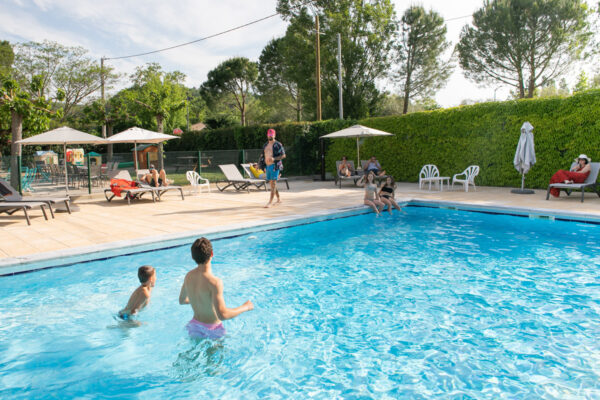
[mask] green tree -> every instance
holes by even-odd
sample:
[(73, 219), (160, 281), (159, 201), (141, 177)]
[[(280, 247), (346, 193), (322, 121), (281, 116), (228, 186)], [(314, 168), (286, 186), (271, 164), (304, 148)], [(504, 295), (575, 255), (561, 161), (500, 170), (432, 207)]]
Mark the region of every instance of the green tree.
[(201, 89), (205, 99), (209, 105), (213, 105), (215, 101), (219, 101), (223, 95), (232, 95), (235, 102), (235, 106), (240, 114), (240, 121), (242, 126), (246, 126), (246, 117), (248, 98), (254, 84), (258, 76), (258, 69), (257, 64), (244, 57), (236, 57), (225, 61), (208, 73), (207, 81), (203, 83)]
[(578, 76), (578, 79), (573, 90), (574, 93), (587, 90), (591, 88), (589, 84), (587, 74), (583, 71), (582, 70)]
[(14, 53), (12, 47), (8, 41), (0, 41), (0, 79), (9, 76), (11, 73), (12, 67), (14, 60)]
[[(23, 138), (23, 126), (26, 125), (26, 132), (31, 135), (47, 129), (49, 121), (49, 115), (55, 113), (60, 116), (61, 110), (57, 112), (52, 111), (52, 103), (43, 96), (41, 91), (43, 79), (43, 76), (33, 76), (29, 87), (27, 91), (21, 89), (18, 82), (14, 79), (8, 78), (3, 79), (2, 85), (0, 89), (0, 112), (10, 114), (11, 122), (11, 134), (12, 138), (11, 149), (11, 184), (15, 187), (20, 187), (20, 179), (18, 165), (18, 156), (21, 156), (21, 144), (17, 142)], [(62, 100), (64, 96), (60, 89), (57, 93), (57, 100)]]
[(421, 6), (411, 6), (406, 10), (401, 18), (397, 50), (399, 69), (397, 75), (404, 98), (402, 114), (407, 113), (410, 100), (414, 98), (427, 98), (443, 87), (451, 74), (454, 65), (448, 60), (442, 60), (442, 54), (451, 45), (446, 39), (447, 30), (442, 17), (436, 12), (432, 10), (428, 12)]
[[(13, 73), (22, 88), (27, 88), (33, 77), (38, 76), (42, 77), (40, 92), (42, 96), (55, 96), (59, 90), (63, 93), (63, 107), (62, 120), (66, 119), (72, 114), (75, 107), (99, 90), (101, 81), (99, 62), (90, 58), (87, 54), (87, 50), (81, 47), (68, 47), (56, 42), (46, 41), (40, 43), (36, 42), (28, 42), (17, 45)], [(119, 75), (114, 73), (112, 67), (105, 67), (104, 71), (105, 77), (105, 87), (110, 88), (119, 79)]]
[(472, 25), (463, 27), (457, 48), (460, 64), (467, 77), (479, 83), (490, 82), (498, 82), (515, 87), (520, 98), (533, 96), (536, 88), (544, 85), (567, 71), (574, 61), (581, 58), (584, 50), (592, 34), (589, 29), (587, 5), (584, 0), (486, 0), (483, 7), (474, 13)]
[[(383, 96), (377, 87), (377, 82), (387, 77), (390, 65), (390, 59), (396, 27), (394, 9), (390, 0), (374, 0), (367, 2), (363, 0), (318, 0), (310, 3), (300, 0), (279, 0), (277, 9), (292, 25), (300, 18), (304, 18), (308, 15), (318, 15), (322, 32), (321, 43), (321, 66), (323, 118), (334, 118), (338, 116), (338, 105), (339, 99), (338, 86), (337, 34), (341, 34), (342, 62), (342, 80), (344, 116), (350, 118), (360, 118), (376, 113)], [(314, 31), (307, 29), (301, 33), (306, 40), (314, 43)], [(315, 71), (314, 56), (312, 56), (313, 63), (306, 70)], [(309, 83), (309, 75), (304, 79)], [(312, 58), (307, 57), (305, 63)]]
[(134, 85), (124, 93), (132, 104), (129, 105), (132, 113), (141, 119), (146, 127), (153, 127), (151, 122), (155, 121), (157, 131), (163, 133), (166, 125), (169, 130), (184, 125), (185, 117), (183, 111), (186, 105), (187, 90), (183, 84), (185, 75), (178, 71), (170, 72), (164, 72), (159, 64), (151, 63), (143, 67), (138, 67), (131, 77)]

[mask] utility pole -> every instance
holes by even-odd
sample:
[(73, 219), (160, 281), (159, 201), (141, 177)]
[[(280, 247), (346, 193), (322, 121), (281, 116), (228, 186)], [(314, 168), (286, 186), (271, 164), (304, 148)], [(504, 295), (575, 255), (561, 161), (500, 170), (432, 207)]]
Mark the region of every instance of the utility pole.
[[(100, 67), (101, 65), (100, 71), (101, 77), (100, 75), (101, 81), (101, 98), (102, 102), (103, 112), (105, 114), (106, 111), (105, 104), (105, 92), (104, 71), (104, 58), (102, 57), (100, 61)], [(106, 138), (106, 120), (105, 115), (104, 115), (103, 114), (102, 136), (104, 138)]]
[(344, 119), (343, 114), (343, 101), (342, 94), (343, 96), (342, 79), (342, 66), (341, 43), (341, 34), (339, 33), (337, 34), (338, 50), (338, 64), (339, 86), (339, 119), (342, 120)]
[(316, 121), (322, 121), (321, 106), (321, 90), (320, 67), (320, 42), (319, 19), (318, 14), (315, 14), (316, 32), (316, 93), (317, 97), (316, 112)]

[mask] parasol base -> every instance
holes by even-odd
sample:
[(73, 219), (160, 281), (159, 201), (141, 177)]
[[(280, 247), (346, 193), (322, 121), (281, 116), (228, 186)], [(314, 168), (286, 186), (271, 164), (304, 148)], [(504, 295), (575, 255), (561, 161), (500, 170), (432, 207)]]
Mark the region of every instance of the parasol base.
[(526, 189), (513, 189), (512, 188), (511, 193), (518, 194), (535, 194), (535, 192), (534, 190)]

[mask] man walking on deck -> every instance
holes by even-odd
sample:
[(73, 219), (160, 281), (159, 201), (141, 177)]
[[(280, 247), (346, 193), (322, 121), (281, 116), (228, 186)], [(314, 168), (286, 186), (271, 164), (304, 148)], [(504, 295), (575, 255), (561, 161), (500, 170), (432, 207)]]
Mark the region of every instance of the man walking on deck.
[(275, 140), (276, 133), (274, 129), (268, 129), (267, 134), (268, 141), (263, 148), (262, 160), (264, 160), (267, 181), (270, 185), (270, 197), (269, 201), (265, 206), (265, 208), (269, 208), (273, 203), (275, 195), (277, 198), (275, 205), (281, 203), (280, 196), (277, 187), (277, 182), (280, 172), (283, 168), (282, 160), (286, 157), (284, 148), (282, 144)]

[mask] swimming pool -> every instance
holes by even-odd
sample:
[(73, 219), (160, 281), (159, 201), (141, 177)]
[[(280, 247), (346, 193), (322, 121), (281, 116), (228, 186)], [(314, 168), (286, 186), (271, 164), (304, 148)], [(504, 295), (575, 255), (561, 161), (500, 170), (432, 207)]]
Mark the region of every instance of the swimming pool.
[[(434, 208), (406, 207), (406, 214), (377, 217), (367, 214), (216, 240), (213, 271), (225, 281), (225, 299), (231, 307), (251, 298), (256, 310), (224, 323), (230, 335), (222, 342), (195, 342), (187, 338), (184, 325), (191, 317), (190, 307), (176, 302), (185, 272), (193, 267), (188, 245), (0, 278), (0, 399), (101, 397), (122, 398), (348, 398), (575, 398), (600, 396), (598, 377), (600, 373), (600, 273), (600, 225), (542, 220)], [(158, 278), (151, 305), (141, 314), (142, 328), (124, 328), (112, 318), (137, 284), (136, 269), (145, 263), (157, 267)]]

